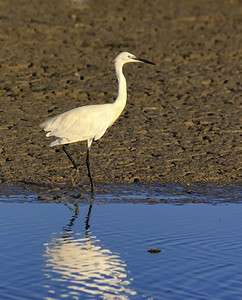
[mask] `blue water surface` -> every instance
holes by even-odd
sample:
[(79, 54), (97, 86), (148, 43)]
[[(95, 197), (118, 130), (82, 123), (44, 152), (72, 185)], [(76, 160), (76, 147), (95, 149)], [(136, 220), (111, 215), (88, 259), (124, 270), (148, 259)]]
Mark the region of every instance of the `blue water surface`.
[[(242, 291), (242, 237), (241, 226), (242, 204), (226, 203), (213, 205), (200, 203), (196, 204), (190, 203), (185, 204), (163, 203), (156, 204), (138, 203), (103, 203), (94, 201), (91, 205), (78, 202), (79, 213), (72, 203), (44, 203), (36, 200), (36, 196), (22, 197), (18, 196), (9, 198), (2, 196), (0, 203), (0, 238), (1, 242), (0, 251), (0, 299), (143, 299), (241, 299)], [(149, 253), (149, 249), (159, 249), (160, 253)]]

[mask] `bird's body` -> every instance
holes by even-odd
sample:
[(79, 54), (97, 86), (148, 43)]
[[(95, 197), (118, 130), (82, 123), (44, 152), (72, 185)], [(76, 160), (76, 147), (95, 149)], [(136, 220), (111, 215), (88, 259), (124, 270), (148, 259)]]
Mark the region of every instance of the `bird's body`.
[[(126, 104), (127, 98), (127, 93), (126, 80), (122, 70), (124, 63), (135, 62), (142, 62), (154, 64), (150, 62), (136, 57), (134, 55), (127, 52), (122, 52), (115, 58), (115, 69), (118, 82), (118, 95), (116, 99), (113, 103), (94, 105), (89, 105), (76, 108), (63, 113), (59, 115), (46, 120), (39, 125), (45, 131), (49, 131), (46, 135), (47, 137), (54, 136), (58, 138), (50, 144), (50, 148), (57, 145), (63, 145), (81, 141), (87, 140), (87, 160), (88, 174), (90, 178), (92, 189), (93, 191), (93, 185), (91, 177), (89, 161), (89, 150), (93, 140), (97, 140), (101, 138), (109, 127), (115, 122), (122, 112)], [(77, 167), (65, 148), (63, 148), (68, 157), (71, 161), (77, 170)]]
[(73, 109), (55, 117), (49, 119), (41, 124), (47, 132), (47, 137), (52, 136), (58, 137), (59, 138), (50, 144), (51, 147), (58, 145), (67, 144), (87, 140), (88, 142), (88, 147), (90, 147), (93, 140), (97, 140), (103, 136), (106, 131), (115, 121), (122, 112), (113, 104), (104, 104), (102, 105), (91, 105), (80, 107)]

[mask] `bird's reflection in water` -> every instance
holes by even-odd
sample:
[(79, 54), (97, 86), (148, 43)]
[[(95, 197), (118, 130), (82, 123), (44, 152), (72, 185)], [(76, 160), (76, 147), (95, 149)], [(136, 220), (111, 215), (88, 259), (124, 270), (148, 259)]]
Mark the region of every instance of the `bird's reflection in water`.
[(49, 296), (44, 299), (58, 299), (62, 297), (69, 299), (82, 299), (85, 295), (88, 297), (103, 299), (127, 299), (132, 295), (137, 293), (128, 286), (132, 283), (127, 277), (126, 265), (117, 254), (113, 254), (109, 249), (104, 249), (100, 246), (100, 242), (96, 237), (91, 234), (89, 221), (91, 216), (92, 204), (90, 204), (85, 224), (85, 232), (83, 237), (80, 233), (75, 233), (72, 228), (78, 216), (78, 206), (75, 207), (75, 213), (66, 227), (64, 227), (60, 237), (53, 238), (50, 243), (46, 244), (44, 273), (49, 279), (49, 284), (46, 286)]

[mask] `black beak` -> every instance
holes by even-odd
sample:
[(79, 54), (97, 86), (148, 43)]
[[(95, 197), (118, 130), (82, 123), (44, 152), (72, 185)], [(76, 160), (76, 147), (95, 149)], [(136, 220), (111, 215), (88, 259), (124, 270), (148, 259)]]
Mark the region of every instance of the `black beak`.
[(155, 65), (155, 63), (149, 61), (141, 58), (136, 58), (138, 57), (134, 58), (135, 60), (149, 64)]

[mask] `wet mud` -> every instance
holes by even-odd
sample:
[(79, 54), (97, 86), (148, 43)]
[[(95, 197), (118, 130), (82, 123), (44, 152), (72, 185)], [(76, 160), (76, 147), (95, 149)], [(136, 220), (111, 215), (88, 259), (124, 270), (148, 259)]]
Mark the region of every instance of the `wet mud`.
[[(38, 125), (47, 118), (82, 105), (111, 102), (116, 98), (117, 82), (112, 61), (120, 51), (127, 51), (154, 62), (156, 66), (132, 64), (126, 66), (124, 71), (128, 84), (128, 101), (122, 116), (91, 149), (91, 166), (95, 184), (143, 182), (180, 183), (209, 182), (223, 184), (241, 181), (239, 163), (241, 125), (239, 119), (239, 105), (242, 93), (241, 82), (242, 6), (240, 1), (233, 0), (177, 1), (104, 1), (32, 0), (0, 0), (0, 75), (0, 141), (1, 184), (48, 186), (54, 185), (71, 186), (71, 175), (73, 168), (60, 147), (49, 148), (49, 141)], [(80, 166), (80, 178), (78, 184), (87, 185), (89, 181), (85, 164), (86, 142), (71, 144), (68, 149)]]

